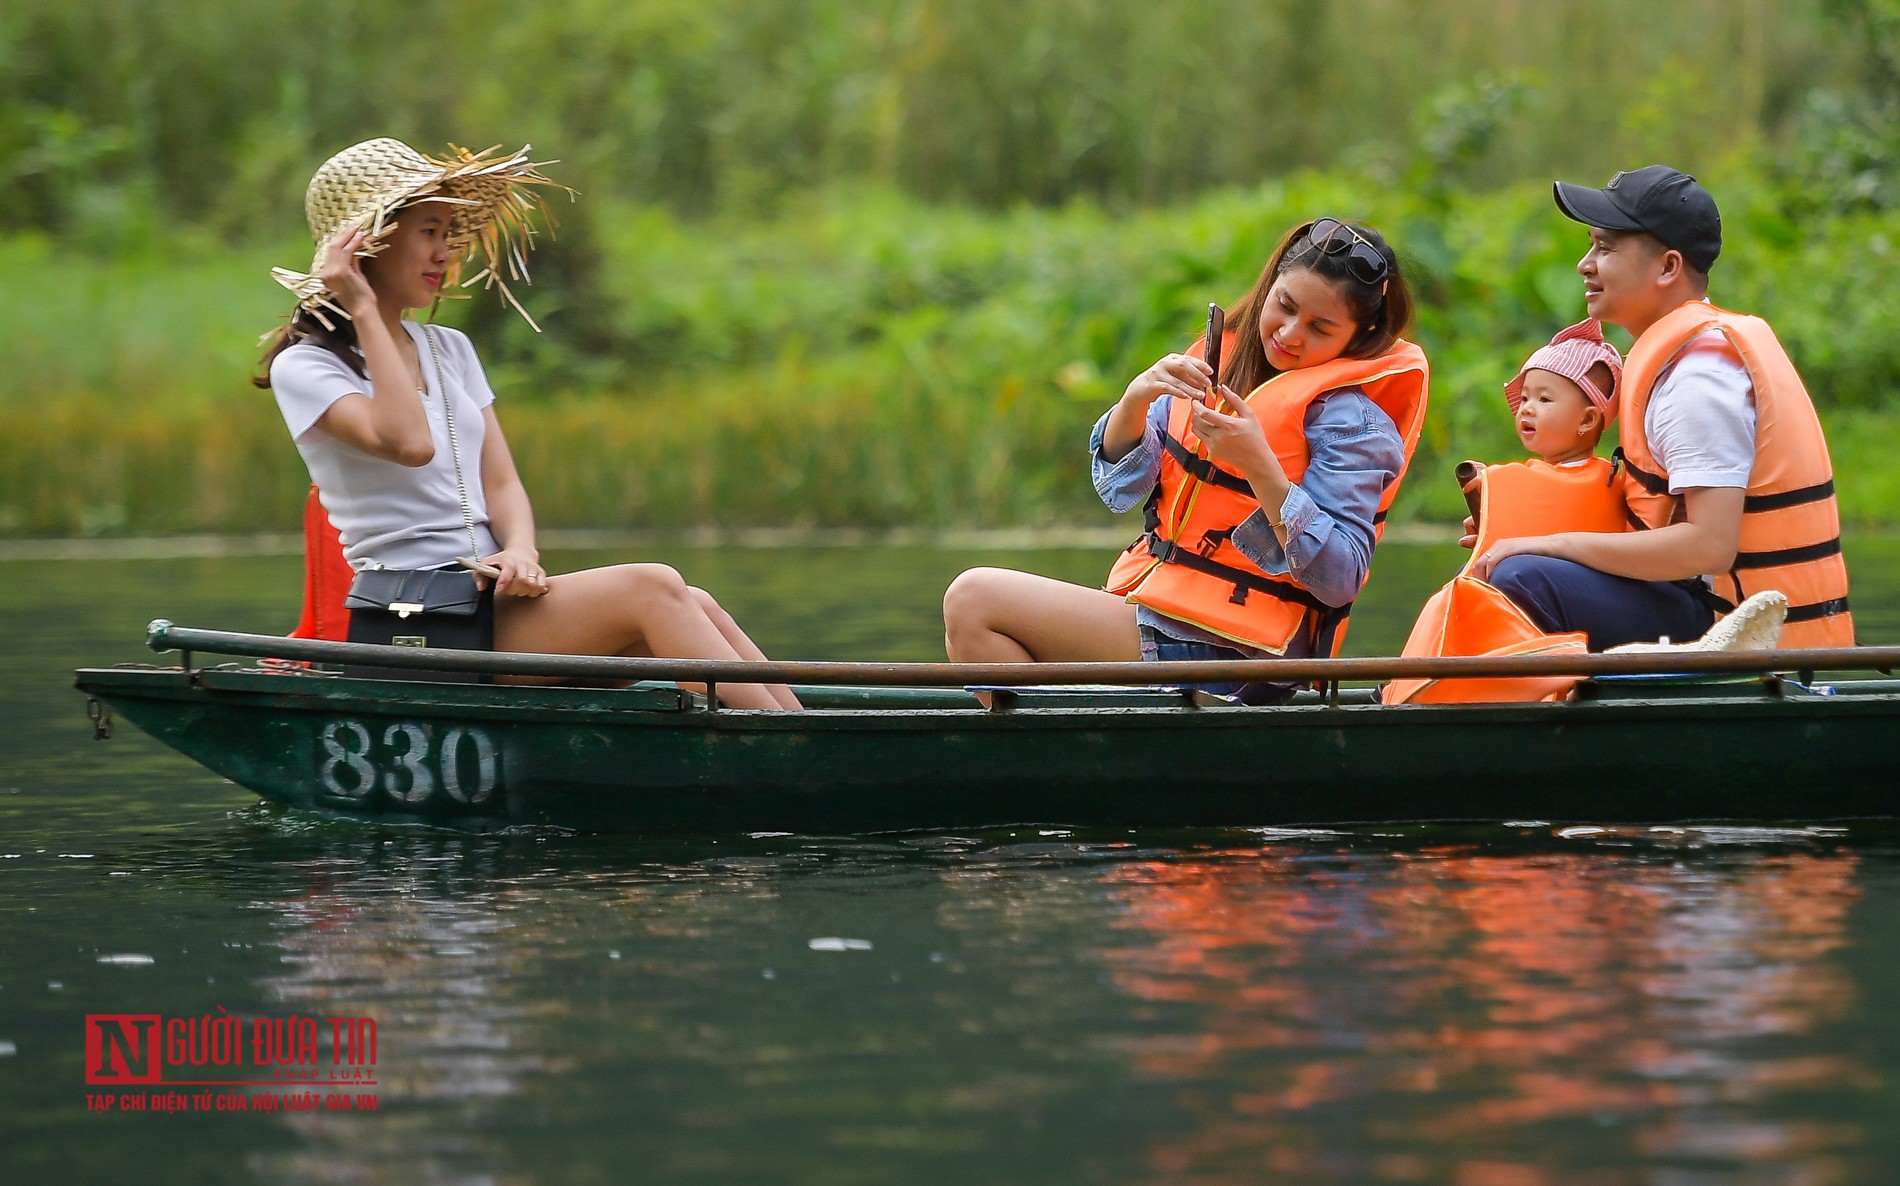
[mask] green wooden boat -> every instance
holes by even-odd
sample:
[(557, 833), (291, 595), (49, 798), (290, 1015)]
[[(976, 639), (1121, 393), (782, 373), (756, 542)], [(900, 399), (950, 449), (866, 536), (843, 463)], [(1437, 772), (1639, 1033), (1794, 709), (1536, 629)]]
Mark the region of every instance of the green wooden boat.
[[(368, 819), (485, 827), (523, 825), (625, 833), (850, 833), (1010, 826), (1270, 825), (1527, 819), (1626, 823), (1724, 819), (1805, 820), (1890, 816), (1900, 810), (1892, 743), (1900, 723), (1900, 680), (1850, 677), (1819, 683), (1815, 673), (1888, 671), (1900, 660), (1900, 647), (1754, 653), (1035, 665), (759, 663), (485, 654), (324, 642), (181, 628), (160, 620), (149, 628), (152, 649), (184, 652), (179, 666), (81, 669), (75, 678), (104, 734), (115, 714), (239, 785), (293, 808)], [(1562, 674), (1592, 676), (1570, 703), (1387, 707), (1352, 682), (1392, 678)], [(356, 680), (314, 670), (201, 663), (202, 654), (638, 682), (622, 689)], [(1155, 683), (1264, 678), (1314, 680), (1320, 687), (1279, 708), (1237, 707)], [(789, 681), (808, 708), (802, 712), (738, 711), (718, 705), (719, 682)], [(683, 691), (672, 680), (707, 684), (709, 696)], [(969, 689), (994, 689), (987, 709)]]

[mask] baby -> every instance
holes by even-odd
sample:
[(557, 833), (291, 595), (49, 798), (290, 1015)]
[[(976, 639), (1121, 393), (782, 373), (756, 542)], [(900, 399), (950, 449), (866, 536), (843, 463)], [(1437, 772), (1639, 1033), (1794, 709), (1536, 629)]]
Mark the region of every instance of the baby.
[[(1625, 529), (1628, 514), (1610, 462), (1595, 456), (1595, 448), (1616, 412), (1622, 358), (1592, 319), (1567, 328), (1530, 356), (1504, 390), (1520, 437), (1534, 459), (1486, 467), (1474, 462), (1461, 462), (1456, 473), (1472, 511), (1461, 543), (1475, 550), (1465, 569), (1426, 603), (1401, 654), (1408, 657), (1584, 653), (1588, 641), (1583, 633), (1548, 634), (1498, 590), (1472, 574), (1473, 565), (1491, 545), (1507, 539), (1565, 531), (1613, 532)], [(1565, 698), (1578, 676), (1527, 678), (1403, 679), (1387, 684), (1380, 695), (1386, 704), (1506, 702)]]
[(1550, 343), (1534, 352), (1503, 390), (1525, 447), (1553, 466), (1575, 465), (1592, 457), (1602, 434), (1616, 415), (1622, 358), (1616, 348), (1604, 339), (1599, 321), (1588, 319), (1559, 332)]
[[(1572, 471), (1594, 460), (1596, 446), (1618, 410), (1618, 389), (1622, 367), (1620, 353), (1602, 335), (1600, 322), (1589, 319), (1564, 329), (1530, 356), (1504, 390), (1521, 441), (1547, 465)], [(1463, 546), (1472, 547), (1476, 543), (1475, 524), (1479, 511), (1481, 462), (1463, 461), (1454, 472), (1473, 515), (1464, 525)]]

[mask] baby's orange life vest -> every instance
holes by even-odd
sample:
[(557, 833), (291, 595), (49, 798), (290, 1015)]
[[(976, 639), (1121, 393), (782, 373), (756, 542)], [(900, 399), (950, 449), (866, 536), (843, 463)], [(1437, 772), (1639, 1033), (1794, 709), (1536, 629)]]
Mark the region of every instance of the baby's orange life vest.
[[(1147, 508), (1147, 530), (1115, 561), (1104, 587), (1134, 603), (1246, 646), (1278, 655), (1304, 630), (1309, 631), (1315, 655), (1336, 654), (1350, 607), (1327, 607), (1291, 578), (1265, 574), (1231, 542), (1231, 532), (1260, 506), (1248, 481), (1209, 459), (1190, 423), (1190, 401), (1174, 397), (1164, 435), (1160, 474)], [(1304, 424), (1306, 408), (1318, 398), (1343, 388), (1358, 387), (1393, 420), (1401, 435), (1405, 466), (1409, 466), (1421, 428), (1428, 400), (1429, 368), (1422, 349), (1401, 339), (1384, 354), (1372, 359), (1344, 359), (1276, 375), (1246, 397), (1289, 480), (1298, 483), (1311, 459)], [(1375, 518), (1375, 543), (1403, 476), (1402, 472), (1385, 490)]]
[[(1516, 604), (1489, 583), (1469, 574), (1473, 563), (1500, 540), (1570, 531), (1617, 532), (1629, 529), (1628, 509), (1611, 463), (1598, 457), (1575, 466), (1554, 466), (1540, 459), (1486, 466), (1481, 474), (1477, 540), (1463, 571), (1427, 601), (1401, 653), (1406, 657), (1580, 654), (1587, 652), (1587, 635), (1581, 632), (1546, 634)], [(1381, 692), (1383, 703), (1489, 703), (1566, 699), (1578, 676), (1392, 681)]]
[(1789, 597), (1789, 611), (1780, 641), (1783, 647), (1843, 647), (1855, 644), (1831, 463), (1822, 427), (1805, 387), (1771, 328), (1761, 319), (1724, 310), (1703, 300), (1679, 307), (1647, 330), (1631, 349), (1623, 372), (1622, 454), (1627, 502), (1644, 527), (1659, 528), (1681, 518), (1681, 498), (1669, 494), (1669, 478), (1649, 450), (1644, 416), (1659, 373), (1699, 334), (1718, 328), (1740, 356), (1753, 384), (1756, 407), (1756, 453), (1745, 494), (1739, 549), (1729, 572), (1710, 576), (1715, 593), (1736, 603), (1758, 591), (1777, 590)]

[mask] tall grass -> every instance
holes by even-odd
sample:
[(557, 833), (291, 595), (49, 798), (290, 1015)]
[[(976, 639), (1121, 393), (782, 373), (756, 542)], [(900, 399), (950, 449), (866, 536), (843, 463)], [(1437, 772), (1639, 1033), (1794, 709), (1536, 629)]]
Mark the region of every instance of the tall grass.
[(529, 141), (563, 159), (562, 176), (591, 197), (665, 203), (676, 210), (760, 210), (784, 194), (861, 179), (946, 201), (1055, 204), (1083, 195), (1144, 206), (1344, 160), (1397, 175), (1417, 166), (1449, 184), (1484, 185), (1560, 170), (1594, 177), (1636, 158), (1664, 157), (1700, 170), (1738, 140), (1792, 138), (1805, 96), (1821, 79), (1846, 83), (1861, 61), (1833, 11), (1876, 0), (1602, 0), (1558, 9), (1540, 0), (781, 0), (570, 0), (558, 5), (499, 0), (166, 1), (161, 20), (134, 0), (14, 0), (0, 8), (0, 163), (0, 226), (59, 227), (102, 243), (153, 229), (140, 210), (237, 235), (294, 224), (298, 193), (317, 160), (353, 140), (390, 133), (422, 143)]
[[(1398, 516), (1455, 519), (1463, 510), (1443, 471), (1460, 457), (1516, 457), (1499, 388), (1530, 350), (1581, 313), (1581, 229), (1557, 215), (1542, 184), (1467, 193), (1389, 189), (1360, 173), (1310, 171), (1164, 208), (1119, 213), (1089, 201), (991, 212), (924, 204), (882, 187), (835, 186), (788, 198), (777, 217), (684, 219), (660, 205), (598, 201), (594, 246), (552, 243), (545, 262), (587, 272), (598, 287), (578, 292), (547, 266), (529, 300), (549, 332), (538, 337), (486, 299), (449, 307), (445, 318), (472, 327), (502, 398), (501, 413), (545, 525), (655, 528), (707, 524), (966, 525), (1102, 522), (1083, 456), (1088, 427), (1136, 371), (1192, 336), (1206, 300), (1230, 301), (1249, 284), (1283, 228), (1318, 211), (1365, 219), (1390, 233), (1423, 300), (1416, 334), (1434, 361), (1433, 410)], [(293, 528), (305, 478), (268, 395), (245, 386), (258, 335), (284, 306), (266, 264), (299, 261), (306, 245), (109, 264), (32, 237), (0, 241), (0, 321), (27, 367), (0, 368), (0, 530), (17, 534)], [(1900, 213), (1839, 213), (1792, 224), (1759, 165), (1744, 161), (1708, 178), (1723, 202), (1729, 245), (1715, 271), (1715, 299), (1769, 317), (1781, 331), (1834, 431), (1845, 511), (1856, 521), (1893, 521), (1889, 395), (1900, 382), (1900, 311), (1877, 295), (1900, 287)]]

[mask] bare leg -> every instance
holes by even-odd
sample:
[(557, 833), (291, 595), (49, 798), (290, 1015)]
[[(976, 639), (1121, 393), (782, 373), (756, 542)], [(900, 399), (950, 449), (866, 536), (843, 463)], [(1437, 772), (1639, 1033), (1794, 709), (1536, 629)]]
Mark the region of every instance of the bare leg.
[[(740, 658), (752, 661), (766, 661), (766, 657), (732, 617), (709, 592), (697, 587), (689, 587), (688, 592), (692, 595), (708, 618)], [(765, 685), (766, 689), (778, 701), (779, 707), (794, 711), (802, 706), (786, 685)]]
[(1135, 607), (1115, 594), (1007, 569), (979, 568), (963, 572), (945, 592), (946, 651), (953, 662), (1135, 661), (1141, 657)]
[[(550, 577), (548, 595), (536, 599), (499, 597), (496, 608), (496, 648), (501, 651), (532, 651), (558, 654), (652, 656), (721, 659), (741, 658), (675, 570), (660, 564), (628, 564)], [(779, 698), (758, 684), (732, 684), (719, 687), (721, 700), (738, 708), (784, 708)]]

